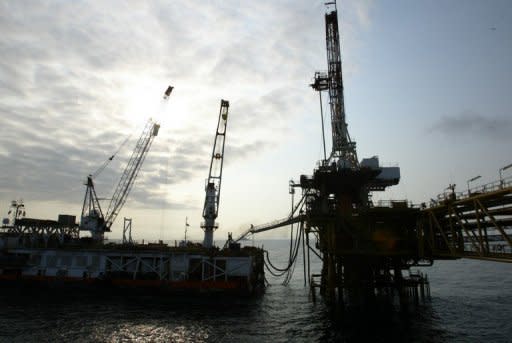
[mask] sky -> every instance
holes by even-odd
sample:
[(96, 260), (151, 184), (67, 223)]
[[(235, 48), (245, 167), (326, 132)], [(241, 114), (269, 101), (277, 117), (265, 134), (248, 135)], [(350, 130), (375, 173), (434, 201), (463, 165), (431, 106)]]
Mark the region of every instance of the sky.
[[(190, 225), (187, 238), (201, 240), (204, 234), (200, 228), (204, 192), (221, 99), (230, 101), (223, 175), (216, 242), (224, 242), (229, 231), (238, 234), (251, 226), (286, 217), (290, 211), (289, 179), (298, 180), (301, 174), (311, 174), (323, 155), (319, 97), (309, 86), (315, 71), (326, 71), (324, 1), (76, 1), (0, 1), (0, 188), (0, 214), (6, 215), (11, 200), (23, 198), (29, 218), (57, 219), (58, 214), (80, 215), (87, 175), (92, 173), (117, 151), (116, 157), (95, 180), (97, 195), (109, 199), (146, 121), (151, 117), (162, 125), (127, 201), (108, 238), (121, 238), (123, 217), (133, 218), (132, 235), (137, 240), (183, 240), (186, 217)], [(465, 191), (469, 178), (482, 175), (474, 184), (496, 181), (499, 168), (512, 162), (510, 147), (512, 140), (512, 3), (508, 1), (338, 1), (338, 17), (340, 22), (346, 114), (350, 135), (356, 141), (359, 159), (378, 155), (383, 165), (400, 165), (401, 183), (373, 199), (407, 199), (415, 203), (427, 202), (455, 182), (458, 191)], [(266, 233), (260, 237), (288, 237), (288, 228)], [(164, 101), (161, 96), (169, 84), (175, 87), (170, 99)], [(512, 175), (512, 168), (504, 172), (505, 177)], [(328, 135), (331, 123), (325, 121)]]

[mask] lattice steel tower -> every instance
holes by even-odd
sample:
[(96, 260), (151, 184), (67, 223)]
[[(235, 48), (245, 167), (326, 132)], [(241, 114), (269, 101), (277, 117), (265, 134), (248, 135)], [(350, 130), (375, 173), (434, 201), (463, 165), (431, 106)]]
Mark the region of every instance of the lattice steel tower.
[(356, 144), (351, 139), (348, 130), (348, 126), (346, 122), (344, 99), (341, 54), (336, 2), (329, 2), (325, 16), (326, 34), (326, 43), (328, 72), (316, 72), (314, 82), (311, 86), (318, 91), (328, 90), (329, 97), (332, 131), (332, 152), (328, 160), (337, 159), (340, 167), (345, 168), (355, 168), (359, 165), (356, 150)]
[(204, 230), (204, 247), (209, 248), (213, 247), (213, 232), (218, 228), (218, 224), (215, 221), (218, 215), (222, 175), (222, 170), (224, 158), (224, 146), (226, 133), (228, 113), (229, 106), (229, 102), (225, 100), (221, 100), (217, 129), (212, 153), (208, 179), (207, 179), (205, 187), (205, 199), (203, 211), (204, 222), (200, 225)]

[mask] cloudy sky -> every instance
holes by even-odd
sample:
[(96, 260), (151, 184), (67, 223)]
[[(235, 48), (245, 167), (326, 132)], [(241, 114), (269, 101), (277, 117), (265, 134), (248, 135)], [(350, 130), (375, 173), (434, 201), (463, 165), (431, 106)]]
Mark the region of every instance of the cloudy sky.
[[(94, 180), (100, 197), (109, 198), (147, 118), (153, 117), (163, 124), (110, 238), (122, 236), (122, 216), (133, 218), (133, 236), (138, 239), (182, 239), (186, 216), (190, 222), (189, 238), (202, 239), (200, 224), (209, 161), (221, 98), (231, 101), (217, 239), (224, 240), (228, 231), (238, 232), (250, 225), (285, 217), (290, 208), (288, 181), (310, 173), (322, 155), (321, 128), (318, 95), (308, 87), (315, 71), (326, 69), (323, 1), (260, 1), (0, 1), (0, 211), (6, 212), (11, 199), (24, 199), (29, 217), (55, 219), (59, 213), (80, 215), (85, 178), (121, 147), (113, 162)], [(401, 184), (375, 198), (393, 198), (424, 202), (441, 192), (450, 183), (457, 183), (457, 190), (465, 190), (467, 179), (480, 174), (482, 184), (497, 179), (499, 168), (511, 162), (512, 124), (512, 4), (508, 1), (344, 1), (338, 2), (341, 27), (346, 109), (350, 134), (357, 143), (359, 158), (378, 155), (382, 163), (399, 164), (402, 174)], [(176, 87), (169, 101), (162, 100), (162, 93), (169, 84)], [(287, 236), (286, 231), (269, 234)]]

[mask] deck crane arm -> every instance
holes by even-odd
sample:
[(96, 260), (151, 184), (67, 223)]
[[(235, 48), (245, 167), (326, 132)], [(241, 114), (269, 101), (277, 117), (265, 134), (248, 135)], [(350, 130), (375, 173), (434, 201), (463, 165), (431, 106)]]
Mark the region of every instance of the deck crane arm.
[(105, 218), (105, 231), (110, 231), (110, 228), (115, 220), (126, 200), (128, 195), (132, 188), (135, 180), (150, 148), (154, 139), (158, 134), (160, 126), (150, 118), (147, 122), (127, 165), (115, 190), (110, 202)]
[(222, 175), (222, 171), (224, 156), (224, 146), (226, 133), (228, 113), (229, 106), (229, 102), (225, 100), (221, 100), (217, 129), (215, 137), (208, 178), (206, 182), (205, 189), (206, 194), (203, 211), (203, 215), (204, 221), (201, 226), (205, 230), (203, 246), (210, 249), (213, 245), (213, 231), (218, 228), (218, 225), (214, 222), (218, 215)]

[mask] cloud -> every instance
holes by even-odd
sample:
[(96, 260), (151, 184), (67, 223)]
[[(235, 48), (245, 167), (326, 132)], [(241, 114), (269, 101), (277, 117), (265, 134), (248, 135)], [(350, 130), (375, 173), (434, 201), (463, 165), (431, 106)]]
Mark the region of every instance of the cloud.
[(352, 2), (353, 10), (360, 26), (364, 29), (369, 29), (372, 23), (371, 16), (371, 11), (374, 5), (374, 0), (361, 0), (359, 1)]
[(512, 128), (512, 118), (501, 116), (485, 116), (472, 110), (467, 110), (454, 115), (444, 116), (438, 119), (428, 130), (431, 133), (438, 133), (452, 137), (453, 136), (469, 136), (490, 139), (490, 140), (503, 139), (510, 139), (510, 132)]
[[(148, 85), (164, 88), (170, 83), (177, 87), (170, 100), (180, 104), (181, 122), (177, 124), (171, 119), (168, 132), (157, 137), (146, 159), (130, 196), (133, 201), (144, 206), (160, 203), (178, 205), (166, 197), (170, 187), (206, 177), (218, 110), (211, 107), (212, 99), (227, 98), (231, 104), (226, 147), (226, 165), (232, 167), (278, 144), (284, 144), (294, 130), (290, 122), (307, 108), (303, 95), (315, 70), (325, 65), (322, 5), (307, 1), (282, 3), (273, 1), (246, 2), (228, 1), (217, 4), (191, 1), (119, 2), (90, 1), (86, 3), (50, 1), (37, 5), (21, 2), (0, 2), (0, 118), (0, 199), (23, 193), (26, 200), (56, 200), (78, 203), (82, 200), (86, 176), (94, 171), (115, 152), (132, 131), (132, 137), (116, 157), (95, 181), (99, 196), (107, 197), (111, 194), (132, 151), (141, 129), (137, 126), (153, 99), (160, 100), (161, 94), (151, 94)], [(197, 205), (184, 199), (185, 207), (191, 208)]]
[(262, 140), (246, 144), (237, 145), (237, 146), (231, 144), (226, 146), (225, 153), (225, 164), (228, 165), (235, 164), (240, 160), (246, 158), (251, 158), (262, 152), (270, 146), (271, 146), (271, 142)]

